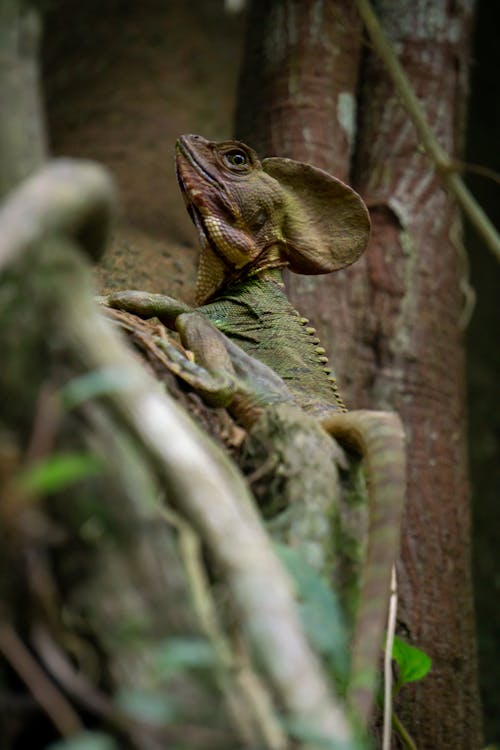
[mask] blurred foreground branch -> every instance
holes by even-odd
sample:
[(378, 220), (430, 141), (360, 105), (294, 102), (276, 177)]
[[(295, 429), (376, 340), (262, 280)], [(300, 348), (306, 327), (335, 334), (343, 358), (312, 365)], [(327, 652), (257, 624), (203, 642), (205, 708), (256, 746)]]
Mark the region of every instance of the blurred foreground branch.
[[(92, 505), (117, 532), (117, 538), (100, 556), (92, 586), (86, 594), (88, 607), (103, 616), (102, 639), (116, 649), (116, 634), (108, 629), (120, 621), (120, 611), (112, 613), (119, 595), (128, 617), (134, 608), (134, 596), (149, 618), (148, 627), (161, 638), (167, 595), (163, 554), (167, 546), (158, 493), (191, 525), (218, 566), (248, 643), (248, 652), (256, 654), (277, 705), (294, 721), (311, 729), (334, 747), (353, 748), (350, 725), (303, 633), (290, 580), (276, 557), (241, 475), (227, 456), (197, 428), (180, 406), (146, 373), (95, 306), (87, 268), (79, 252), (80, 246), (95, 259), (103, 249), (113, 204), (113, 188), (106, 174), (93, 164), (64, 161), (53, 163), (18, 189), (0, 212), (0, 312), (5, 323), (0, 334), (6, 365), (0, 375), (0, 393), (6, 406), (2, 429), (25, 447), (32, 429), (32, 415), (41, 387), (48, 382), (72, 396), (72, 440), (78, 433), (113, 465), (110, 469), (121, 486), (116, 499), (106, 483), (102, 495), (92, 498)], [(242, 742), (266, 742), (268, 747), (285, 748), (284, 734), (262, 726), (262, 713), (252, 710), (249, 702), (251, 732), (241, 722), (237, 730)], [(155, 750), (165, 745), (161, 732), (135, 725), (134, 746)], [(123, 544), (118, 560), (117, 581), (131, 576), (140, 586), (133, 594), (111, 589), (116, 543)], [(16, 533), (20, 533), (30, 504), (20, 498), (12, 517), (21, 519)], [(74, 512), (74, 501), (57, 505), (58, 520)], [(56, 595), (35, 576), (45, 604)], [(109, 576), (104, 590), (98, 588), (99, 577)], [(244, 693), (242, 683), (235, 688), (236, 702)], [(74, 521), (78, 536), (84, 519)], [(141, 468), (135, 468), (136, 457), (141, 457)]]

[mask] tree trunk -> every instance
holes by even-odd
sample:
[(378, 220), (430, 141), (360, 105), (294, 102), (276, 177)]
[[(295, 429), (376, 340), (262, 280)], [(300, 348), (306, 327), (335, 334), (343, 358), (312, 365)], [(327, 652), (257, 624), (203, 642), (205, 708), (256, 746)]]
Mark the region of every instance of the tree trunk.
[[(469, 502), (465, 432), (463, 325), (465, 274), (464, 253), (460, 240), (460, 220), (454, 202), (443, 190), (425, 155), (419, 151), (417, 138), (384, 69), (371, 50), (365, 60), (361, 101), (361, 124), (356, 151), (356, 184), (372, 211), (373, 234), (367, 255), (352, 268), (328, 278), (289, 279), (292, 297), (302, 313), (310, 314), (332, 354), (341, 387), (351, 405), (397, 409), (405, 421), (408, 439), (408, 501), (399, 572), (401, 600), (398, 618), (405, 638), (427, 651), (434, 661), (430, 676), (402, 694), (402, 715), (419, 748), (480, 747), (480, 730), (470, 569)], [(237, 135), (248, 137), (254, 124), (259, 152), (308, 160), (345, 178), (348, 173), (349, 151), (347, 142), (340, 137), (342, 119), (331, 105), (336, 91), (355, 93), (357, 48), (356, 21), (345, 22), (347, 11), (340, 2), (326, 9), (318, 2), (257, 2), (251, 12), (237, 120)], [(378, 13), (442, 144), (455, 157), (460, 151), (466, 90), (471, 10), (469, 2), (452, 7), (444, 2), (434, 3), (432, 14), (424, 2), (403, 5), (390, 0), (380, 4)], [(259, 97), (252, 101), (247, 81), (260, 53)], [(322, 83), (310, 88), (317, 66), (324, 72)], [(277, 18), (285, 32), (277, 37)]]
[[(358, 153), (358, 185), (373, 211), (374, 227), (366, 271), (372, 302), (373, 397), (379, 406), (388, 402), (400, 412), (407, 426), (409, 455), (408, 502), (400, 570), (400, 623), (414, 641), (434, 658), (431, 676), (414, 687), (401, 712), (421, 747), (446, 748), (457, 746), (475, 748), (479, 747), (479, 721), (470, 563), (469, 489), (465, 429), (463, 318), (466, 302), (463, 290), (467, 283), (460, 220), (454, 201), (444, 192), (425, 155), (419, 152), (416, 136), (378, 59), (371, 54), (366, 62), (363, 103), (363, 122)], [(394, 3), (382, 4), (381, 19), (399, 53), (412, 84), (424, 104), (431, 126), (445, 149), (455, 157), (461, 151), (471, 17), (469, 3), (453, 9), (441, 1), (432, 17), (425, 13), (423, 5), (408, 6), (406, 14)]]
[[(239, 95), (236, 114), (236, 137), (254, 146), (260, 157), (280, 155), (312, 163), (344, 180), (349, 180), (350, 164), (356, 137), (356, 93), (361, 46), (362, 25), (352, 3), (347, 0), (325, 4), (316, 0), (277, 0), (273, 2), (255, 0), (250, 7), (243, 64), (239, 84)], [(332, 300), (341, 297), (346, 287), (346, 270), (333, 276), (305, 277), (288, 274), (287, 285), (292, 302), (300, 309), (314, 312), (314, 320), (321, 339), (333, 355), (333, 362), (351, 361), (350, 353), (340, 349), (345, 344), (332, 335), (331, 320), (340, 316), (339, 326), (342, 330), (349, 322), (343, 319), (350, 310)]]
[(38, 76), (38, 46), (40, 26), (39, 18), (36, 12), (17, 0), (4, 0), (0, 7), (0, 53), (2, 62), (0, 68), (0, 151), (1, 158), (0, 175), (0, 198), (10, 191), (17, 183), (26, 177), (43, 162), (46, 151), (46, 142), (44, 122), (41, 112), (40, 94)]

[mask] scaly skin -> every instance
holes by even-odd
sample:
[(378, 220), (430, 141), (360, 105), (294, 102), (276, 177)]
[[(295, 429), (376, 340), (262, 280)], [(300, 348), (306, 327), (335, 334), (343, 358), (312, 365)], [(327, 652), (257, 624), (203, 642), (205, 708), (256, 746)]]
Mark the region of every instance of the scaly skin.
[[(252, 150), (238, 141), (212, 143), (197, 135), (181, 136), (176, 147), (178, 181), (190, 214), (198, 230), (202, 247), (196, 295), (199, 306), (194, 317), (183, 304), (162, 296), (128, 291), (110, 296), (107, 303), (143, 316), (156, 315), (165, 323), (180, 330), (184, 341), (211, 373), (225, 372), (224, 395), (245, 424), (251, 424), (266, 406), (281, 402), (293, 403), (316, 418), (326, 431), (364, 456), (368, 481), (370, 522), (366, 555), (361, 577), (360, 595), (352, 642), (352, 665), (347, 697), (349, 705), (365, 726), (371, 714), (390, 585), (391, 570), (397, 556), (405, 489), (405, 457), (403, 428), (397, 415), (383, 412), (346, 411), (324, 352), (313, 330), (287, 300), (279, 268), (286, 266), (297, 273), (327, 273), (354, 262), (365, 249), (369, 232), (369, 215), (360, 197), (344, 184), (319, 169), (287, 159), (271, 158), (260, 162)], [(208, 319), (227, 339), (220, 336), (204, 320)], [(228, 399), (227, 382), (233, 389)]]
[(333, 410), (346, 410), (337, 390), (336, 380), (331, 372), (325, 352), (308, 321), (293, 308), (285, 294), (280, 271), (268, 271), (239, 283), (235, 283), (219, 292), (213, 300), (199, 308), (216, 327), (251, 356), (265, 363), (281, 377), (292, 393), (297, 404), (306, 411), (318, 417)]

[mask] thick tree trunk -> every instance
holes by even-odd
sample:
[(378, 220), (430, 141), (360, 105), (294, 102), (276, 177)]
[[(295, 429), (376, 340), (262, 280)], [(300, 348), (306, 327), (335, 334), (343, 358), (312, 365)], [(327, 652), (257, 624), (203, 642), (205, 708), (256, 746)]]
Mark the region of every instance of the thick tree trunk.
[[(334, 173), (346, 180), (349, 173), (349, 160), (355, 138), (356, 89), (361, 41), (361, 23), (353, 4), (345, 0), (335, 3), (297, 0), (272, 2), (257, 1), (250, 6), (245, 55), (240, 81), (240, 94), (236, 118), (236, 130), (239, 138), (255, 146), (261, 156), (279, 154), (308, 161)], [(264, 34), (259, 34), (257, 29), (264, 29)]]
[(3, 0), (0, 7), (0, 110), (2, 114), (0, 118), (0, 199), (20, 181), (26, 177), (40, 165), (45, 157), (46, 145), (44, 122), (41, 112), (40, 92), (38, 83), (38, 48), (40, 25), (37, 13), (17, 0)]
[[(407, 509), (400, 569), (401, 603), (399, 617), (408, 640), (427, 651), (433, 659), (432, 673), (412, 690), (403, 694), (402, 714), (419, 747), (437, 750), (453, 747), (478, 748), (480, 739), (470, 568), (469, 505), (465, 435), (463, 325), (465, 274), (458, 213), (452, 199), (444, 192), (425, 155), (420, 152), (415, 132), (379, 60), (369, 51), (364, 70), (361, 129), (356, 152), (357, 186), (372, 210), (373, 234), (367, 255), (351, 269), (331, 277), (290, 280), (293, 299), (303, 313), (310, 314), (334, 357), (341, 388), (351, 405), (394, 408), (404, 417), (408, 436), (409, 480)], [(257, 2), (250, 16), (243, 84), (247, 81), (257, 54), (261, 54), (260, 94), (253, 110), (247, 85), (241, 86), (237, 134), (255, 142), (261, 152), (309, 160), (344, 177), (348, 174), (349, 150), (340, 136), (341, 122), (330, 107), (332, 92), (345, 91), (346, 70), (350, 70), (348, 92), (354, 93), (358, 44), (339, 2), (326, 11), (319, 2)], [(466, 89), (471, 11), (470, 2), (451, 7), (444, 2), (433, 3), (432, 14), (426, 3), (405, 4), (389, 1), (380, 4), (379, 13), (443, 147), (455, 156), (460, 150)], [(316, 65), (326, 72), (321, 86), (309, 87)], [(277, 39), (276, 18), (286, 32)], [(321, 27), (321, 47), (314, 32)]]
[[(240, 78), (235, 130), (237, 137), (255, 147), (260, 156), (280, 155), (315, 164), (343, 180), (349, 180), (350, 165), (356, 137), (356, 94), (361, 47), (362, 24), (350, 0), (324, 3), (320, 0), (255, 0), (250, 7), (243, 64)], [(313, 312), (320, 337), (332, 354), (334, 363), (351, 361), (350, 353), (343, 351), (344, 342), (334, 337), (331, 324), (334, 311), (341, 330), (347, 326), (348, 307), (335, 302), (349, 285), (346, 281), (346, 270), (332, 276), (307, 277), (288, 274), (287, 286), (291, 299), (298, 309)]]
[[(357, 156), (358, 185), (372, 210), (374, 223), (372, 241), (366, 269), (372, 304), (373, 397), (380, 406), (388, 402), (401, 413), (407, 426), (409, 451), (409, 494), (400, 570), (400, 622), (412, 640), (432, 655), (434, 667), (429, 677), (413, 689), (401, 712), (421, 747), (446, 748), (457, 746), (475, 748), (479, 746), (479, 721), (470, 566), (469, 495), (465, 427), (463, 317), (466, 301), (463, 291), (467, 283), (459, 215), (453, 200), (444, 192), (426, 157), (419, 151), (417, 138), (378, 59), (370, 54), (365, 71), (362, 126)], [(466, 88), (471, 11), (469, 2), (452, 9), (445, 2), (435, 4), (435, 14), (427, 14), (423, 4), (407, 7), (406, 12), (388, 1), (380, 7), (381, 20), (398, 51), (411, 82), (424, 105), (430, 122), (442, 145), (452, 156), (460, 153)]]

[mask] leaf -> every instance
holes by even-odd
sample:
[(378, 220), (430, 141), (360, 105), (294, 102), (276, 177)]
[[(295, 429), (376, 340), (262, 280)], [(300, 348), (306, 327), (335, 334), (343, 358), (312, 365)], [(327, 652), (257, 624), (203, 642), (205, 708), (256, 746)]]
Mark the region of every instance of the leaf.
[(108, 735), (98, 732), (91, 732), (85, 731), (72, 737), (57, 742), (50, 745), (46, 750), (118, 750), (118, 747), (113, 738)]
[(129, 389), (137, 385), (139, 381), (137, 375), (133, 370), (110, 366), (109, 367), (89, 372), (73, 379), (61, 390), (60, 395), (64, 406), (68, 409), (75, 408), (85, 401), (121, 390)]
[(38, 493), (50, 493), (64, 489), (82, 479), (102, 473), (104, 467), (101, 460), (97, 456), (87, 453), (67, 453), (53, 455), (37, 463), (20, 473), (17, 479), (17, 483), (21, 490)]
[(167, 696), (150, 690), (134, 689), (123, 688), (118, 693), (116, 697), (116, 703), (119, 708), (132, 718), (138, 721), (157, 726), (161, 726), (171, 722), (174, 717), (175, 712), (173, 707)]
[(408, 644), (396, 636), (393, 644), (392, 657), (396, 662), (399, 668), (398, 688), (408, 683), (420, 680), (427, 675), (431, 668), (432, 664), (431, 658), (423, 651), (415, 647)]
[(184, 671), (192, 669), (205, 669), (214, 667), (215, 657), (214, 650), (208, 641), (198, 638), (182, 638), (180, 637), (167, 639), (156, 651), (155, 666), (155, 670), (159, 677), (167, 678)]

